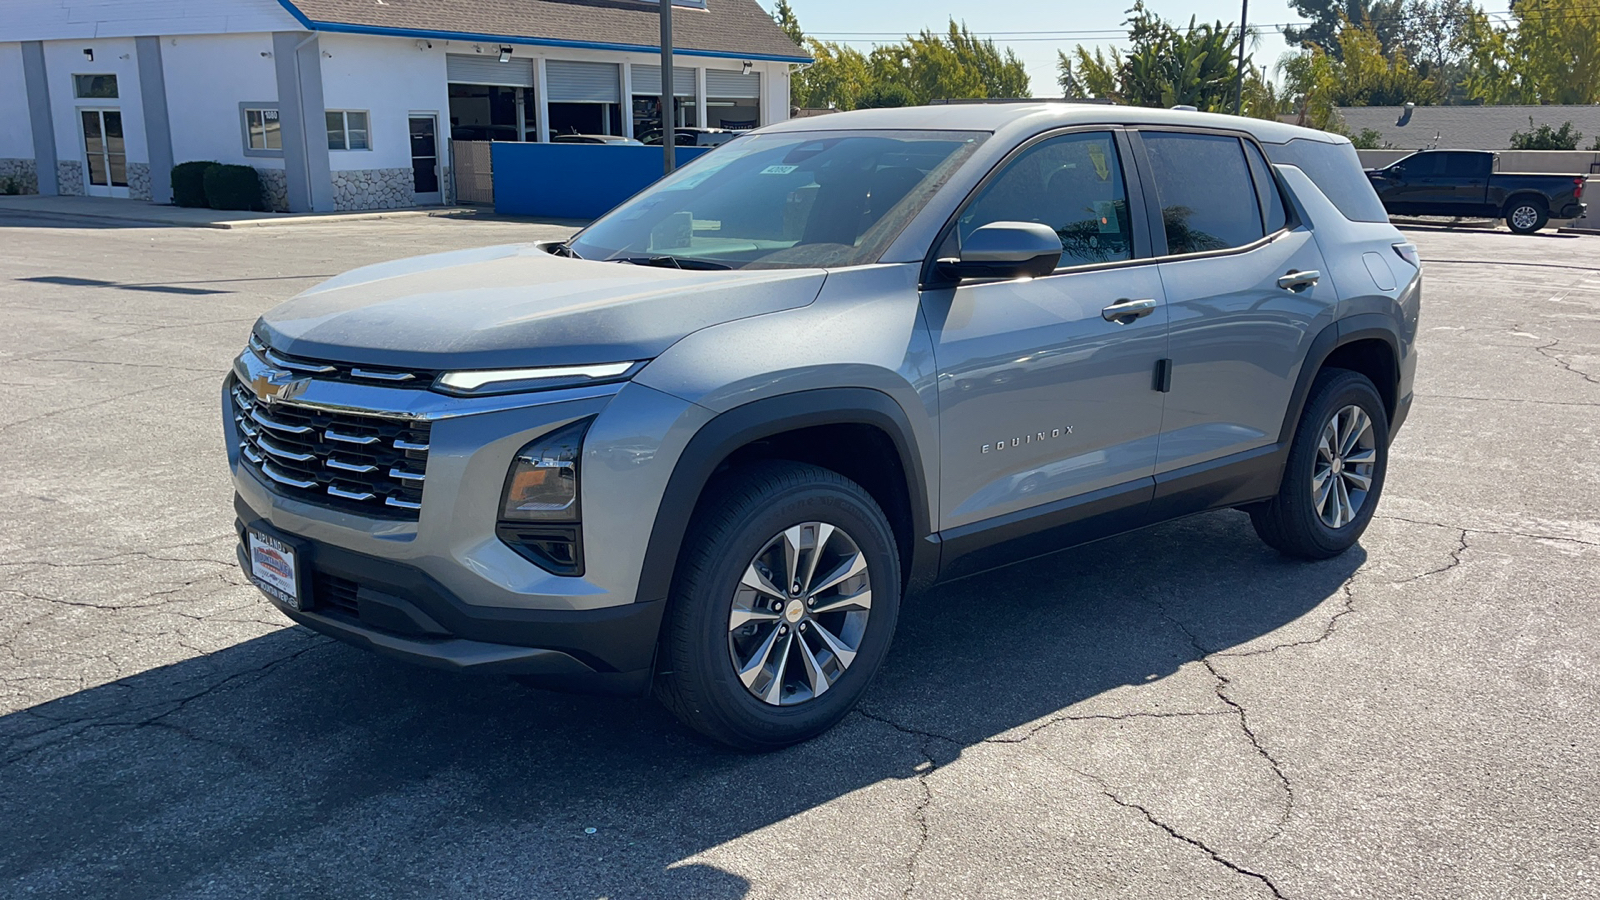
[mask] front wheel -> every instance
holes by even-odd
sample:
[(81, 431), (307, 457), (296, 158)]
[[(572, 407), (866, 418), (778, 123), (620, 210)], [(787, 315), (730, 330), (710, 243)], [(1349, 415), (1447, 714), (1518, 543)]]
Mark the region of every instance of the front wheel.
[(1515, 201), (1506, 208), (1505, 220), (1511, 231), (1520, 234), (1529, 234), (1537, 232), (1547, 224), (1549, 217), (1548, 211), (1540, 204), (1533, 201)]
[(671, 597), (656, 694), (683, 723), (711, 739), (741, 750), (772, 750), (811, 738), (833, 726), (854, 707), (886, 655), (897, 618), (901, 583), (895, 536), (880, 508), (862, 487), (832, 471), (792, 462), (770, 462), (731, 475), (708, 496), (689, 531)]
[(1387, 412), (1377, 391), (1368, 377), (1350, 370), (1327, 369), (1317, 375), (1291, 445), (1278, 496), (1248, 509), (1255, 529), (1263, 541), (1286, 555), (1306, 559), (1324, 559), (1336, 556), (1355, 544), (1371, 520), (1385, 481), (1389, 437)]

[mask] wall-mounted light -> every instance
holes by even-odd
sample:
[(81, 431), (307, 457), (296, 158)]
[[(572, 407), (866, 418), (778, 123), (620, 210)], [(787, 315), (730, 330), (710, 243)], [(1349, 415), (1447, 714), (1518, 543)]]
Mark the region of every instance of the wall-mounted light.
[(742, 74), (747, 75), (751, 74), (753, 67), (753, 63), (747, 60), (742, 63)]
[(431, 41), (423, 40), (418, 39), (416, 42), (417, 49), (420, 51), (425, 51), (433, 48)]
[(89, 62), (94, 62), (94, 50), (90, 48), (86, 48), (82, 51), (83, 54)]
[(498, 61), (503, 64), (509, 62), (512, 56), (513, 48), (509, 46), (501, 46), (499, 49), (499, 56)]

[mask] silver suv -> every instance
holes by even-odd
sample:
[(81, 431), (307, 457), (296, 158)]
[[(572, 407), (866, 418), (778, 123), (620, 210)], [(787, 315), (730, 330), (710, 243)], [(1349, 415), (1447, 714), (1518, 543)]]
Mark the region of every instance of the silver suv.
[(566, 242), (495, 247), (375, 265), (330, 280), (264, 315), (221, 390), (244, 570), (290, 619), (395, 658), (452, 669), (526, 676), (545, 686), (658, 694), (687, 725), (727, 745), (762, 750), (801, 741), (832, 726), (857, 702), (886, 656), (903, 598), (933, 584), (1207, 509), (1243, 508), (1266, 543), (1295, 558), (1326, 558), (1350, 548), (1369, 523), (1383, 487), (1389, 445), (1411, 404), (1420, 285), (1417, 251), (1389, 224), (1348, 140), (1276, 123), (1186, 112), (1038, 103), (861, 111), (770, 126), (706, 155), (636, 196)]

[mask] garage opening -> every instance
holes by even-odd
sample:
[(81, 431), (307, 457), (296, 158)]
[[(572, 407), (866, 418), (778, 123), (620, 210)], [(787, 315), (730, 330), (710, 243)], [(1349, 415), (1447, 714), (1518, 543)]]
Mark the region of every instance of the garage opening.
[(537, 134), (537, 106), (534, 93), (535, 73), (533, 60), (512, 58), (502, 64), (496, 57), (482, 56), (446, 55), (451, 139), (459, 141), (535, 141)]
[(616, 64), (549, 60), (546, 64), (548, 99), (549, 132), (552, 136), (566, 134), (623, 135), (620, 77), (620, 66)]

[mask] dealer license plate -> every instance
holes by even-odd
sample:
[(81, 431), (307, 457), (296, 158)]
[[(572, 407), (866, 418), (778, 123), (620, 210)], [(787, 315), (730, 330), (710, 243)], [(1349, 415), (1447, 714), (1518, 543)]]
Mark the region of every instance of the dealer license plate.
[(291, 609), (298, 610), (302, 609), (301, 580), (296, 549), (280, 539), (248, 527), (246, 533), (250, 578), (261, 590)]

